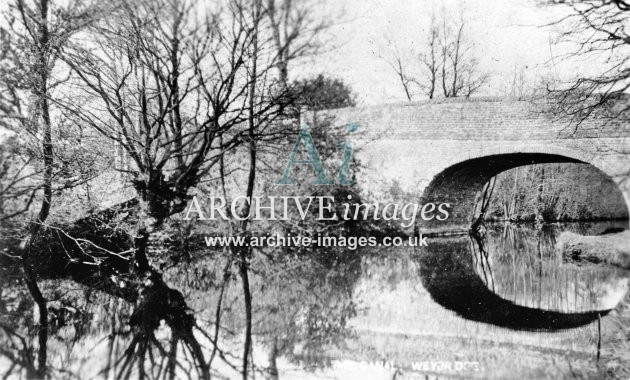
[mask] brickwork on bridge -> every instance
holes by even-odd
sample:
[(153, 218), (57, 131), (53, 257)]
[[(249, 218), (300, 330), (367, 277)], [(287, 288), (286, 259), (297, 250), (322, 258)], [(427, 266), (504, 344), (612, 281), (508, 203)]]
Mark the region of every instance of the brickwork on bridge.
[(358, 123), (359, 131), (348, 138), (357, 149), (357, 157), (364, 168), (356, 180), (366, 192), (378, 195), (394, 183), (405, 191), (416, 195), (418, 199), (453, 203), (453, 214), (446, 223), (433, 221), (421, 226), (427, 230), (450, 230), (468, 228), (474, 216), (474, 204), (487, 180), (502, 171), (518, 166), (536, 163), (559, 162), (583, 162), (593, 165), (614, 180), (626, 200), (626, 204), (630, 204), (630, 125), (616, 120), (604, 120), (595, 116), (583, 121), (577, 129), (566, 120), (560, 120), (546, 111), (549, 107), (542, 102), (504, 98), (481, 98), (477, 99), (455, 99), (339, 109), (310, 115), (311, 120), (333, 115), (335, 125), (344, 125), (351, 122)]

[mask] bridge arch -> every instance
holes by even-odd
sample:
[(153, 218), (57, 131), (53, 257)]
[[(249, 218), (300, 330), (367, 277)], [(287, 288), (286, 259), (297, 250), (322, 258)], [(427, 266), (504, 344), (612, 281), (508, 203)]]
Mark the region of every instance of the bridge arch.
[(620, 187), (613, 174), (604, 161), (599, 161), (596, 155), (563, 147), (534, 145), (520, 148), (516, 150), (509, 146), (496, 149), (492, 151), (487, 150), (471, 154), (453, 163), (448, 164), (435, 175), (423, 191), (421, 198), (421, 203), (449, 203), (451, 212), (448, 220), (440, 221), (435, 219), (427, 221), (420, 219), (417, 224), (418, 231), (426, 233), (439, 233), (462, 232), (468, 230), (478, 215), (476, 208), (482, 194), (483, 188), (490, 179), (500, 173), (521, 166), (549, 163), (583, 163), (591, 165), (616, 182), (627, 208), (630, 208), (630, 189)]

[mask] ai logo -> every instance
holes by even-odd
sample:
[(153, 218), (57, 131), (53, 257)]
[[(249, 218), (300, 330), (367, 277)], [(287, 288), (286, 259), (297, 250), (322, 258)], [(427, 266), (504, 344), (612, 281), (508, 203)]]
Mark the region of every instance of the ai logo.
[[(290, 156), (282, 176), (275, 184), (293, 185), (297, 182), (289, 178), (291, 172), (294, 165), (309, 165), (313, 168), (316, 178), (311, 184), (318, 185), (331, 185), (336, 184), (326, 174), (312, 137), (307, 126), (303, 126), (300, 130), (298, 137)], [(349, 166), (353, 151), (350, 143), (345, 141), (336, 147), (343, 149), (342, 163), (339, 170), (338, 180), (338, 184), (345, 186), (351, 185), (352, 181), (348, 176)], [(302, 144), (305, 148), (309, 159), (299, 160), (296, 157)], [(357, 123), (351, 123), (347, 126), (349, 134), (355, 132), (358, 128)]]

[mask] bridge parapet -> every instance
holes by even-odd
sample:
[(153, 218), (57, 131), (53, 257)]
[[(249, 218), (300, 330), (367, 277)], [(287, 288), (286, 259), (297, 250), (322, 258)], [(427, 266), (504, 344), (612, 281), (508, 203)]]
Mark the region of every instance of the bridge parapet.
[[(358, 149), (356, 156), (364, 168), (357, 180), (360, 186), (374, 196), (387, 199), (387, 191), (394, 184), (418, 199), (441, 198), (439, 204), (449, 199), (455, 203), (456, 210), (450, 227), (442, 224), (441, 228), (469, 225), (474, 202), (486, 181), (500, 172), (516, 166), (546, 162), (583, 162), (593, 165), (615, 181), (623, 194), (626, 204), (630, 204), (630, 123), (600, 118), (595, 115), (584, 120), (577, 129), (567, 121), (554, 117), (545, 102), (505, 98), (478, 98), (474, 99), (454, 99), (350, 108), (314, 113), (309, 118), (333, 117), (335, 125), (358, 123), (359, 132), (348, 137)], [(445, 178), (453, 175), (456, 170), (458, 179), (446, 186)], [(435, 187), (436, 181), (442, 181), (441, 187)]]

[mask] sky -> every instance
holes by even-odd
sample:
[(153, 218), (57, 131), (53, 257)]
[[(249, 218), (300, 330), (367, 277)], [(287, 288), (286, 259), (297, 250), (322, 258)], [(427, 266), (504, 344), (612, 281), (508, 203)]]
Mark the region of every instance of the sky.
[(432, 9), (445, 8), (447, 13), (456, 17), (461, 8), (467, 24), (467, 37), (476, 44), (474, 49), (481, 69), (491, 74), (491, 81), (478, 94), (489, 96), (504, 94), (515, 71), (523, 69), (527, 81), (533, 85), (543, 76), (563, 77), (566, 72), (576, 69), (575, 64), (569, 65), (557, 58), (561, 52), (550, 42), (555, 39), (558, 28), (545, 26), (563, 15), (561, 7), (537, 6), (535, 0), (454, 0), (433, 1), (429, 0), (329, 0), (327, 11), (337, 15), (343, 10), (343, 20), (336, 24), (331, 31), (340, 42), (336, 48), (295, 69), (299, 76), (307, 76), (323, 72), (343, 80), (352, 87), (357, 96), (358, 103), (365, 105), (407, 100), (393, 70), (385, 60), (391, 56), (392, 48), (397, 46), (404, 55), (423, 42)]
[[(529, 85), (534, 86), (544, 77), (566, 79), (572, 73), (598, 70), (592, 61), (587, 63), (566, 62), (559, 59), (565, 48), (552, 44), (560, 28), (545, 25), (562, 17), (564, 8), (557, 6), (537, 6), (538, 0), (311, 0), (320, 7), (314, 11), (333, 20), (330, 32), (335, 44), (328, 44), (323, 48), (327, 52), (294, 64), (290, 74), (296, 79), (316, 75), (321, 73), (341, 79), (351, 86), (357, 98), (358, 105), (365, 105), (405, 101), (406, 97), (395, 73), (386, 60), (391, 58), (393, 47), (409, 58), (423, 46), (432, 10), (439, 13), (443, 7), (448, 15), (458, 17), (460, 10), (466, 22), (466, 38), (474, 43), (474, 53), (479, 61), (479, 69), (491, 74), (490, 81), (478, 92), (479, 96), (499, 96), (507, 94), (514, 73), (522, 70)], [(5, 10), (7, 3), (0, 0), (0, 11)]]

